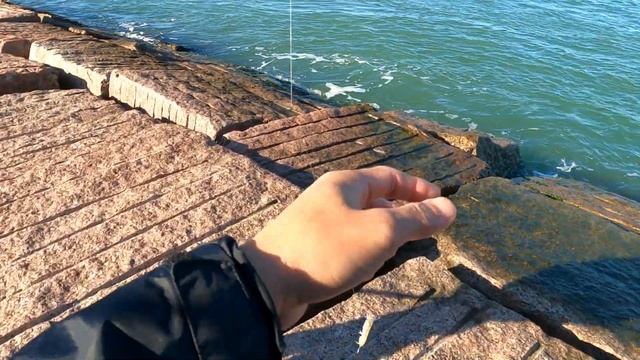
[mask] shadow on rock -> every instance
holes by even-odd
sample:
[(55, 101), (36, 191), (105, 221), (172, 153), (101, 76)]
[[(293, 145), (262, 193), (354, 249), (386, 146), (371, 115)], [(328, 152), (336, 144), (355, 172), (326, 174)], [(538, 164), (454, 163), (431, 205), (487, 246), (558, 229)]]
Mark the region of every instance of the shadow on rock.
[[(316, 358), (324, 354), (361, 358), (390, 356), (407, 347), (423, 348), (419, 356), (427, 355), (430, 348), (442, 338), (492, 322), (507, 324), (531, 320), (546, 333), (597, 359), (617, 359), (618, 357), (598, 346), (581, 339), (564, 325), (571, 324), (593, 331), (594, 338), (609, 333), (626, 349), (621, 352), (632, 359), (640, 346), (640, 258), (612, 259), (556, 265), (527, 276), (499, 288), (469, 269), (459, 266), (449, 269), (457, 278), (494, 301), (515, 312), (510, 312), (490, 301), (476, 303), (473, 297), (484, 298), (463, 284), (454, 294), (427, 293), (411, 310), (390, 313), (377, 319), (375, 325), (383, 328), (373, 332), (363, 350), (356, 356), (357, 344), (352, 329), (361, 329), (366, 315), (359, 319), (326, 327), (297, 332), (287, 335), (287, 342), (293, 345), (290, 354), (295, 358)], [(432, 241), (426, 241), (410, 244), (400, 251), (399, 255), (387, 264), (381, 273), (387, 272), (412, 257), (427, 256), (431, 261), (438, 257)], [(352, 348), (335, 351), (330, 349), (340, 337), (351, 336)], [(297, 351), (305, 343), (313, 346), (306, 351)], [(400, 298), (403, 294), (389, 293), (389, 297)], [(488, 311), (489, 308), (501, 308), (501, 311)], [(523, 295), (533, 297), (523, 301)], [(601, 340), (606, 343), (606, 336)]]

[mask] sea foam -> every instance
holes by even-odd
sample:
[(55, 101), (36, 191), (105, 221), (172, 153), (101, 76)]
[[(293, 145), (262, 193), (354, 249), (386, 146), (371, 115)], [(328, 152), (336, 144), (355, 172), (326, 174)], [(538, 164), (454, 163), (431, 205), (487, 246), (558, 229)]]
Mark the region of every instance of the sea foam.
[(572, 161), (570, 164), (567, 163), (565, 159), (561, 159), (561, 161), (562, 165), (556, 167), (556, 169), (566, 173), (570, 173), (573, 170), (579, 167), (576, 163)]
[(342, 87), (329, 82), (325, 84), (330, 90), (323, 95), (328, 99), (330, 99), (338, 95), (347, 95), (350, 93), (365, 93), (366, 89), (363, 88), (358, 85), (352, 86), (346, 86)]

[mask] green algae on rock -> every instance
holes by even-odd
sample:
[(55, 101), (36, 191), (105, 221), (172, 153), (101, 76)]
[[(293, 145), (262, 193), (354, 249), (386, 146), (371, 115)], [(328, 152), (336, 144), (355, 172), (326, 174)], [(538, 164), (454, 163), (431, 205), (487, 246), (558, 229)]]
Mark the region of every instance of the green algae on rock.
[(454, 191), (461, 185), (492, 174), (491, 168), (482, 160), (429, 135), (415, 134), (392, 123), (386, 121), (370, 112), (371, 107), (364, 105), (355, 105), (336, 109), (326, 109), (295, 117), (282, 119), (253, 127), (245, 131), (231, 132), (225, 136), (225, 146), (255, 159), (274, 172), (302, 186), (308, 185), (316, 178), (329, 171), (360, 168), (377, 165), (385, 165), (394, 167), (435, 182), (448, 192)]
[(521, 175), (523, 168), (518, 145), (514, 142), (505, 138), (500, 138), (474, 130), (464, 130), (448, 126), (432, 121), (421, 118), (415, 117), (399, 111), (380, 113), (380, 117), (387, 121), (397, 124), (402, 127), (419, 134), (433, 136), (457, 148), (470, 153), (486, 162), (492, 168), (493, 172), (496, 176), (511, 178)]
[(640, 235), (621, 227), (607, 219), (581, 209), (569, 203), (555, 200), (505, 179), (487, 178), (462, 187), (452, 198), (458, 208), (457, 222), (443, 234), (438, 235), (438, 245), (452, 269), (458, 276), (508, 307), (513, 308), (545, 325), (548, 330), (566, 338), (574, 335), (580, 344), (600, 356), (612, 355), (619, 358), (632, 359), (640, 356), (640, 339), (638, 325), (640, 317)]
[(612, 193), (604, 191), (586, 183), (565, 179), (552, 179), (530, 178), (522, 184), (539, 193), (554, 197), (586, 211), (607, 219), (617, 224), (626, 229), (640, 234), (640, 203), (634, 201)]

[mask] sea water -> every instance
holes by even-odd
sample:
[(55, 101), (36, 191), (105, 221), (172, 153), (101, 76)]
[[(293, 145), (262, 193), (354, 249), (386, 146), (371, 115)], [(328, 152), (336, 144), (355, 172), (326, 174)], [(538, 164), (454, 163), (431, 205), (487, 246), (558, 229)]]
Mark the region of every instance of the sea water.
[[(369, 102), (386, 109), (396, 109), (458, 127), (475, 129), (518, 140), (529, 173), (541, 176), (574, 178), (587, 181), (640, 201), (640, 0), (606, 1), (576, 0), (538, 1), (523, 0), (481, 1), (386, 0), (374, 1), (333, 0), (294, 0), (294, 82), (321, 96), (340, 102)], [(289, 1), (129, 0), (20, 0), (15, 2), (49, 11), (89, 25), (148, 42), (162, 41), (180, 44), (200, 54), (220, 61), (244, 65), (286, 79), (289, 75)]]

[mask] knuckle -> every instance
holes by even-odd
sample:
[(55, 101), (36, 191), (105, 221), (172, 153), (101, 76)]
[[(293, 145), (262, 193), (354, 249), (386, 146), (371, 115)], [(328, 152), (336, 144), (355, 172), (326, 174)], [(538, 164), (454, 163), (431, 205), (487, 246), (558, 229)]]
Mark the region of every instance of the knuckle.
[(335, 181), (343, 178), (347, 175), (349, 171), (347, 170), (334, 170), (336, 171), (332, 171), (325, 173), (318, 178), (318, 180), (329, 181)]
[(408, 209), (412, 218), (419, 222), (423, 226), (429, 223), (429, 220), (432, 215), (432, 209), (424, 203), (415, 203), (414, 205), (409, 207)]

